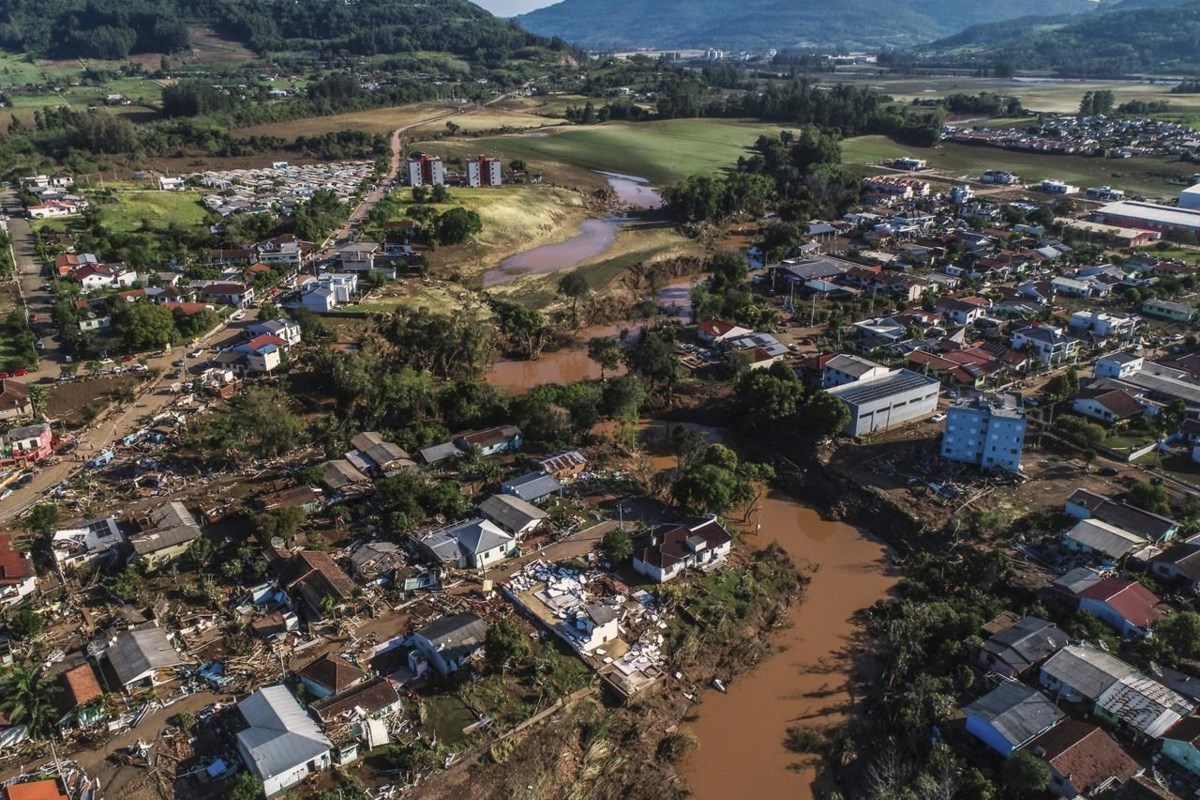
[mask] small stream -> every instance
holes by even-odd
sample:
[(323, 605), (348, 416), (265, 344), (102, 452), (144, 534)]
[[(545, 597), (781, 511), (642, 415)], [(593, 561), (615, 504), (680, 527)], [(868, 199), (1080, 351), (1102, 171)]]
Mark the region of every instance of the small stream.
[[(578, 234), (564, 241), (540, 246), (516, 254), (502, 261), (498, 267), (483, 273), (483, 287), (487, 288), (506, 283), (524, 275), (554, 273), (606, 254), (615, 243), (617, 232), (624, 218), (611, 217), (606, 219), (590, 218), (581, 222)], [(614, 173), (601, 172), (624, 205), (637, 210), (653, 210), (661, 207), (661, 199), (657, 189), (642, 178)]]

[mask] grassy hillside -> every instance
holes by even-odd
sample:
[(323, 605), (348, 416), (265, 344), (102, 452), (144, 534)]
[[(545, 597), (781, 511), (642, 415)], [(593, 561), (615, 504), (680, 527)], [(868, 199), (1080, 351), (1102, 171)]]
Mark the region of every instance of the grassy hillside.
[(640, 176), (657, 183), (672, 182), (692, 174), (715, 172), (732, 166), (760, 134), (778, 132), (780, 126), (761, 123), (705, 119), (629, 124), (610, 123), (600, 126), (578, 126), (534, 133), (475, 139), (464, 142), (439, 142), (422, 149), (451, 156), (462, 156), (480, 152), (495, 152), (506, 158), (520, 158), (527, 162), (531, 170), (542, 171), (559, 163), (589, 170), (602, 170)]
[(1191, 0), (1180, 4), (1153, 4), (1149, 7), (1124, 3), (1112, 9), (1081, 17), (1057, 18), (1051, 21), (1028, 18), (1012, 23), (976, 27), (918, 49), (917, 55), (929, 58), (957, 58), (965, 62), (987, 63), (1003, 60), (1022, 69), (1055, 69), (1064, 74), (1101, 76), (1147, 72), (1194, 73), (1200, 69), (1200, 2)]

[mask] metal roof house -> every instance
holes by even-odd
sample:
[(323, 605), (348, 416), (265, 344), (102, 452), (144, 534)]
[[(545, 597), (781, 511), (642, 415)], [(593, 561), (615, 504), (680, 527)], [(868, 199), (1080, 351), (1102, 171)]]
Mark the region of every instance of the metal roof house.
[(1006, 682), (963, 709), (967, 719), (966, 730), (1006, 758), (1018, 749), (1057, 725), (1066, 716), (1044, 694), (1014, 682)]
[(532, 532), (547, 518), (548, 514), (530, 503), (514, 495), (499, 494), (488, 497), (479, 506), (480, 513), (489, 520), (504, 530), (518, 537)]
[(1086, 645), (1069, 645), (1058, 652), (1044, 663), (1040, 671), (1040, 685), (1053, 695), (1071, 702), (1090, 701), (1094, 702), (1118, 681), (1137, 672), (1134, 668), (1120, 659), (1096, 648)]
[(477, 518), (464, 521), (418, 536), (411, 537), (414, 544), (430, 559), (441, 564), (462, 569), (484, 569), (517, 554), (516, 538), (486, 519)]
[(265, 796), (270, 797), (297, 785), (311, 773), (329, 768), (331, 764), (331, 744), (314, 721), (303, 710), (285, 686), (277, 685), (260, 689), (238, 703), (238, 708), (249, 727), (236, 736), (239, 752), (249, 771), (263, 781)]
[(414, 649), (409, 656), (411, 670), (418, 675), (422, 672), (420, 661), (424, 660), (440, 673), (446, 675), (456, 671), (465, 663), (482, 650), (487, 632), (487, 624), (472, 612), (440, 618), (413, 634), (411, 641)]
[(980, 649), (979, 662), (986, 669), (1014, 678), (1024, 673), (1065, 646), (1068, 641), (1067, 635), (1054, 624), (1043, 619), (1031, 616), (1022, 619), (986, 640)]
[(505, 494), (513, 495), (529, 503), (536, 503), (562, 490), (562, 486), (553, 476), (539, 472), (532, 472), (502, 482), (500, 486), (501, 492)]
[(1180, 695), (1140, 672), (1124, 677), (1108, 689), (1096, 702), (1095, 712), (1113, 723), (1126, 726), (1137, 734), (1151, 738), (1161, 738), (1165, 732), (1193, 710), (1194, 706)]
[(127, 689), (148, 681), (153, 685), (157, 671), (172, 668), (183, 663), (183, 659), (172, 645), (162, 630), (156, 627), (126, 631), (117, 636), (115, 640), (104, 652), (104, 660), (122, 687)]
[(904, 369), (897, 369), (884, 376), (838, 386), (826, 391), (846, 404), (850, 412), (850, 419), (842, 430), (847, 436), (859, 436), (892, 428), (935, 413), (940, 386), (938, 379)]

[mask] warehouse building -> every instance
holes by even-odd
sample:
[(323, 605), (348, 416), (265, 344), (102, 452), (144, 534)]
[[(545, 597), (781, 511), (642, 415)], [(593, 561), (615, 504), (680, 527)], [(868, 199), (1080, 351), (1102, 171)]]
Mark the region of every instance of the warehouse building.
[(842, 431), (851, 436), (859, 436), (888, 429), (932, 415), (936, 410), (940, 384), (937, 379), (905, 369), (899, 369), (877, 378), (836, 387), (827, 391), (847, 405), (852, 416)]

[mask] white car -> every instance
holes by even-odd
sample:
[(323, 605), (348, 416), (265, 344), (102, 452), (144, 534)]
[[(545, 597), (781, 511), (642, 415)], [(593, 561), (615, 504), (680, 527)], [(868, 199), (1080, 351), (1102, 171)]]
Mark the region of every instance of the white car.
[(105, 357), (99, 360), (99, 364), (103, 365), (107, 365), (115, 363), (113, 359)]
[(188, 353), (188, 357), (193, 359), (198, 358), (203, 355), (204, 351), (202, 348)]
[(239, 310), (230, 315), (230, 320), (235, 321), (239, 321), (245, 318), (245, 310)]
[(147, 372), (149, 369), (145, 364), (137, 363), (129, 366), (127, 371), (140, 373), (143, 372)]
[(943, 412), (939, 412), (931, 417), (930, 420), (933, 423), (939, 423), (945, 420), (947, 416), (947, 414)]

